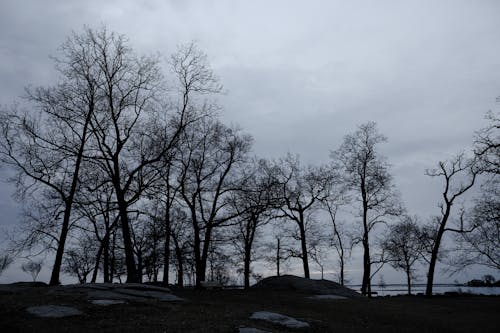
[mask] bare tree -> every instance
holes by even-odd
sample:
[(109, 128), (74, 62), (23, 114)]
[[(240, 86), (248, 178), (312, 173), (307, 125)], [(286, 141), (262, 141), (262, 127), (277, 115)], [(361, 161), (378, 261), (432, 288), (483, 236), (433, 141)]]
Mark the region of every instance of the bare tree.
[(212, 118), (206, 118), (199, 121), (186, 132), (183, 138), (183, 144), (180, 150), (181, 172), (179, 178), (181, 186), (179, 192), (183, 202), (189, 213), (192, 225), (192, 241), (194, 253), (194, 260), (196, 267), (196, 286), (201, 288), (201, 282), (205, 280), (206, 266), (214, 229), (225, 225), (241, 213), (228, 210), (230, 194), (241, 188), (241, 174), (238, 168), (247, 161), (248, 155), (252, 140), (251, 136), (241, 134), (238, 129), (230, 128)]
[(273, 227), (274, 232), (271, 240), (264, 243), (263, 247), (265, 254), (263, 257), (264, 261), (268, 264), (270, 269), (276, 269), (276, 276), (281, 276), (283, 271), (289, 268), (288, 264), (291, 257), (291, 253), (287, 250), (288, 246), (288, 237), (285, 237), (284, 232), (278, 225)]
[(277, 191), (277, 184), (274, 178), (273, 169), (267, 160), (260, 160), (252, 161), (243, 172), (248, 174), (243, 177), (245, 181), (240, 190), (233, 193), (230, 198), (230, 209), (234, 211), (238, 215), (234, 228), (234, 233), (231, 239), (237, 254), (243, 264), (244, 289), (248, 289), (250, 285), (251, 265), (255, 258), (255, 249), (254, 244), (259, 236), (260, 229), (264, 225), (271, 219), (272, 214), (271, 210), (279, 206), (279, 199)]
[(21, 112), (16, 107), (2, 115), (2, 136), (0, 140), (0, 159), (15, 169), (17, 173), (13, 179), (22, 198), (28, 193), (32, 194), (31, 199), (41, 199), (33, 193), (48, 189), (60, 203), (59, 209), (62, 213), (63, 217), (59, 224), (55, 259), (50, 280), (51, 285), (58, 284), (61, 265), (66, 241), (70, 228), (71, 213), (75, 194), (79, 187), (79, 175), (87, 143), (91, 132), (90, 121), (94, 114), (99, 94), (98, 82), (101, 70), (96, 63), (95, 55), (92, 51), (92, 44), (88, 30), (81, 35), (73, 34), (61, 47), (61, 58), (54, 58), (62, 81), (54, 87), (27, 89), (26, 99), (30, 107), (30, 112)]
[(370, 257), (370, 233), (378, 224), (385, 223), (388, 217), (400, 215), (403, 209), (396, 194), (389, 170), (389, 164), (377, 151), (378, 145), (387, 141), (386, 137), (379, 133), (374, 122), (369, 122), (359, 126), (356, 132), (345, 136), (339, 149), (331, 153), (334, 163), (338, 163), (344, 174), (344, 181), (348, 189), (354, 194), (353, 198), (361, 204), (360, 214), (362, 226), (361, 236), (359, 238), (364, 250), (363, 261), (363, 275), (361, 291), (363, 295), (371, 296), (371, 265), (375, 263)]
[(500, 181), (498, 177), (494, 177), (482, 185), (482, 192), (480, 197), (475, 200), (475, 203), (469, 215), (466, 228), (469, 232), (465, 232), (458, 234), (457, 240), (459, 245), (457, 250), (457, 254), (453, 260), (452, 264), (460, 269), (474, 265), (481, 265), (495, 269), (500, 270)]
[(344, 286), (345, 278), (345, 266), (350, 257), (353, 245), (352, 236), (347, 233), (345, 225), (337, 219), (338, 213), (341, 207), (349, 203), (350, 200), (347, 195), (345, 187), (340, 180), (340, 176), (336, 173), (335, 166), (332, 167), (333, 175), (328, 191), (328, 195), (321, 201), (323, 209), (327, 212), (332, 224), (332, 234), (330, 240), (330, 245), (334, 248), (338, 258), (339, 272), (339, 283)]
[(85, 171), (86, 176), (82, 181), (82, 185), (75, 199), (77, 213), (80, 221), (77, 226), (81, 230), (89, 234), (93, 234), (92, 238), (98, 245), (95, 261), (95, 266), (92, 275), (91, 282), (96, 283), (99, 268), (102, 267), (103, 277), (103, 282), (111, 282), (110, 275), (110, 240), (118, 227), (119, 219), (116, 206), (114, 202), (114, 192), (112, 186), (98, 175), (95, 175), (95, 171), (88, 167)]
[(456, 200), (471, 188), (475, 183), (478, 173), (477, 164), (475, 159), (468, 159), (463, 152), (447, 161), (439, 161), (437, 169), (426, 170), (426, 174), (431, 177), (436, 177), (442, 179), (444, 183), (443, 186), (442, 201), (437, 205), (440, 209), (440, 215), (435, 220), (434, 230), (432, 233), (433, 239), (432, 239), (428, 273), (427, 275), (426, 296), (432, 296), (433, 283), (435, 268), (443, 236), (448, 231), (458, 232), (460, 233), (465, 232), (463, 220), (463, 211), (460, 215), (460, 228), (452, 228), (447, 226), (449, 220), (452, 212), (452, 207)]
[(460, 269), (476, 264), (482, 265), (493, 268), (500, 269), (500, 183), (499, 175), (500, 173), (500, 114), (489, 112), (486, 117), (490, 122), (490, 124), (476, 133), (474, 145), (474, 152), (478, 162), (479, 167), (484, 173), (484, 180), (481, 186), (480, 196), (476, 199), (467, 219), (467, 229), (471, 231), (467, 233), (460, 233), (457, 238), (459, 243), (458, 254), (454, 260), (453, 264)]
[(411, 285), (412, 281), (415, 277), (415, 265), (422, 255), (423, 245), (421, 237), (420, 229), (417, 223), (417, 217), (405, 215), (401, 217), (400, 222), (389, 227), (389, 231), (386, 235), (382, 243), (382, 247), (388, 255), (391, 266), (398, 270), (404, 271), (406, 275), (408, 295), (411, 295)]
[[(179, 116), (168, 129), (171, 133), (171, 138), (179, 135), (179, 124), (186, 127), (204, 117), (212, 115), (220, 108), (210, 98), (222, 92), (222, 86), (208, 63), (207, 55), (200, 51), (194, 42), (179, 47), (176, 53), (171, 56), (170, 63), (174, 80), (172, 84), (176, 93), (172, 103)], [(171, 212), (179, 192), (181, 184), (178, 180), (179, 164), (177, 160), (178, 150), (172, 148), (164, 155), (157, 168), (160, 172), (160, 179), (148, 192), (155, 200), (160, 202), (163, 210), (164, 236), (164, 247), (163, 256), (164, 260), (163, 271), (163, 284), (168, 285), (169, 281), (170, 253), (172, 221)]]
[(33, 282), (35, 282), (41, 270), (42, 266), (42, 261), (33, 261), (31, 260), (27, 262), (22, 264), (21, 268), (25, 273), (30, 274), (33, 280)]
[(171, 220), (170, 229), (173, 251), (174, 265), (176, 266), (177, 274), (177, 284), (179, 287), (183, 287), (186, 268), (192, 260), (188, 257), (193, 253), (191, 237), (192, 235), (191, 223), (188, 217), (188, 213), (178, 204), (173, 206), (170, 212), (170, 216)]
[(279, 185), (282, 204), (280, 208), (280, 213), (277, 217), (287, 219), (294, 222), (297, 228), (296, 238), (300, 241), (300, 252), (296, 252), (296, 255), (301, 258), (303, 264), (304, 274), (306, 278), (310, 277), (309, 267), (307, 237), (307, 230), (313, 227), (314, 219), (311, 217), (318, 208), (320, 201), (324, 199), (328, 193), (328, 189), (331, 179), (331, 175), (325, 167), (316, 167), (310, 166), (306, 169), (301, 167), (298, 158), (288, 153), (287, 157), (279, 161), (277, 165), (276, 181)]
[(89, 237), (89, 235), (82, 233), (78, 239), (74, 243), (72, 247), (67, 250), (63, 261), (63, 265), (62, 269), (64, 273), (78, 278), (79, 283), (87, 283), (87, 278), (95, 268), (96, 256), (96, 244), (95, 240)]
[[(163, 81), (157, 57), (137, 57), (129, 47), (124, 37), (104, 30), (95, 32), (87, 29), (86, 36), (91, 44), (91, 51), (96, 55), (94, 64), (100, 69), (99, 84), (99, 111), (94, 113), (90, 122), (94, 137), (92, 143), (93, 161), (104, 173), (114, 188), (124, 246), (128, 282), (139, 282), (140, 278), (134, 258), (128, 210), (131, 205), (135, 203), (156, 173), (149, 168), (152, 164), (160, 159), (165, 147), (161, 145), (153, 147), (157, 138), (151, 136), (163, 136), (159, 123), (162, 118), (158, 117), (158, 127), (148, 122), (148, 116), (153, 116), (160, 108), (158, 101)], [(146, 133), (146, 126), (150, 126), (150, 132)]]

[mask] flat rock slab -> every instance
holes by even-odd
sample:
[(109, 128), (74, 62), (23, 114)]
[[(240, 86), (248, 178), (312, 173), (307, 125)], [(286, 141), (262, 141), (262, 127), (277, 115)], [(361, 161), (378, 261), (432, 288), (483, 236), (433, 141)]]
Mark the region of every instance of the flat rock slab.
[(272, 312), (264, 311), (259, 311), (252, 314), (250, 318), (256, 320), (261, 320), (269, 322), (290, 328), (305, 328), (310, 326), (307, 322), (301, 321), (291, 317), (284, 315)]
[(155, 300), (165, 302), (183, 301), (183, 299), (172, 294), (169, 288), (160, 287), (152, 285), (133, 283), (118, 284), (116, 283), (91, 283), (87, 284), (77, 284), (61, 286), (54, 289), (49, 290), (48, 293), (59, 295), (81, 295), (85, 297), (89, 300), (107, 300), (128, 302), (129, 301), (144, 302), (150, 300)]
[(272, 332), (259, 329), (250, 327), (240, 327), (238, 332), (241, 333), (272, 333)]
[(326, 294), (322, 295), (316, 295), (308, 298), (311, 298), (309, 299), (326, 300), (336, 300), (347, 299), (347, 297), (333, 294)]
[(58, 318), (80, 315), (84, 313), (75, 308), (67, 306), (49, 305), (44, 305), (42, 306), (35, 306), (29, 307), (25, 310), (29, 313), (39, 317)]
[(157, 291), (169, 293), (171, 291), (169, 288), (156, 286), (152, 285), (136, 283), (126, 283), (124, 284), (115, 284), (115, 287), (126, 289), (142, 290), (149, 291)]
[(144, 291), (129, 289), (116, 288), (111, 290), (92, 290), (87, 293), (89, 299), (93, 300), (106, 299), (111, 300), (134, 301), (145, 301), (149, 299), (152, 299), (165, 302), (183, 301), (183, 299), (172, 294), (163, 292), (155, 291)]
[(132, 289), (127, 289), (117, 288), (119, 289), (114, 289), (113, 292), (130, 296), (131, 296), (156, 299), (162, 301), (182, 301), (183, 299), (169, 293), (160, 291), (148, 291), (144, 290), (144, 291)]
[(122, 300), (101, 299), (95, 299), (97, 300), (91, 300), (90, 302), (95, 305), (106, 306), (126, 303), (126, 301)]
[(103, 290), (105, 291), (97, 290), (92, 290), (94, 291), (89, 291), (87, 294), (89, 299), (92, 300), (105, 299), (112, 300), (133, 301), (146, 301), (147, 299), (148, 298), (142, 297), (120, 293), (113, 291)]

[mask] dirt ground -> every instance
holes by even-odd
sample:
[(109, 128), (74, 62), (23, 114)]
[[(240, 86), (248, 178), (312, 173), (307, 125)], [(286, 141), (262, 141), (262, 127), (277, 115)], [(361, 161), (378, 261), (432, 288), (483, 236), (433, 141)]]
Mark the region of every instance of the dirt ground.
[[(482, 296), (435, 297), (431, 299), (416, 296), (367, 299), (318, 300), (310, 299), (310, 294), (292, 291), (244, 290), (218, 290), (210, 291), (180, 290), (172, 293), (186, 300), (182, 302), (161, 302), (152, 300), (144, 302), (132, 302), (108, 306), (91, 305), (83, 294), (74, 294), (60, 295), (50, 292), (51, 287), (29, 287), (15, 293), (0, 292), (0, 332), (238, 332), (238, 327), (253, 327), (273, 332), (458, 332), (500, 332), (500, 297)], [(307, 321), (312, 326), (308, 329), (288, 330), (269, 323), (248, 319), (254, 311), (269, 311), (276, 312)], [(28, 306), (49, 304), (73, 306), (82, 311), (83, 315), (64, 318), (38, 318), (26, 312)]]

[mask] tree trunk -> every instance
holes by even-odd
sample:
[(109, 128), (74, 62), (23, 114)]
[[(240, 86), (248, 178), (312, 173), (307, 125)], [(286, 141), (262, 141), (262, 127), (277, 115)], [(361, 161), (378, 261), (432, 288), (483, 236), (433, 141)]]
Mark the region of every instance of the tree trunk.
[(361, 191), (363, 203), (363, 240), (362, 242), (364, 250), (363, 261), (363, 273), (362, 286), (361, 290), (362, 294), (366, 296), (371, 297), (371, 280), (370, 282), (371, 268), (370, 254), (369, 243), (369, 237), (368, 214), (368, 206), (367, 195), (365, 185), (365, 179), (363, 176), (361, 183)]
[(55, 260), (50, 279), (49, 285), (59, 285), (60, 283), (59, 279), (66, 239), (68, 234), (72, 207), (74, 197), (78, 183), (80, 168), (83, 156), (85, 143), (87, 139), (87, 133), (93, 110), (93, 101), (90, 101), (89, 109), (85, 119), (82, 135), (75, 162), (75, 166), (72, 177), (72, 180), (68, 196), (65, 201), (65, 207), (62, 226), (57, 248)]
[[(199, 228), (196, 227), (194, 231), (194, 244), (195, 268), (195, 272), (196, 276), (195, 281), (195, 287), (199, 289), (200, 287), (201, 289), (201, 282), (205, 280), (205, 267), (202, 267), (201, 248), (201, 242), (199, 232)], [(203, 270), (203, 275), (202, 273)]]
[(451, 207), (451, 203), (447, 204), (445, 212), (441, 220), (439, 229), (435, 239), (431, 254), (431, 259), (429, 264), (429, 268), (427, 276), (426, 292), (426, 296), (431, 297), (433, 292), (433, 281), (434, 277), (435, 267), (437, 260), (440, 244), (450, 212)]
[(344, 255), (343, 250), (341, 247), (340, 264), (340, 285), (343, 286), (344, 286)]
[(167, 205), (166, 209), (165, 222), (165, 233), (164, 254), (163, 281), (162, 281), (164, 286), (168, 286), (169, 282), (169, 278), (170, 258), (170, 239), (171, 235), (170, 224), (170, 214), (168, 204)]
[(129, 222), (127, 210), (127, 205), (122, 191), (119, 184), (119, 178), (117, 178), (114, 183), (117, 200), (119, 211), (122, 230), (122, 236), (124, 245), (125, 255), (125, 259), (127, 271), (127, 276), (126, 283), (140, 283), (141, 281), (135, 262)]
[[(206, 280), (206, 269), (208, 256), (208, 252), (210, 244), (212, 227), (211, 226), (207, 226), (205, 231), (205, 235), (204, 240), (202, 252), (200, 257), (200, 261), (197, 265), (197, 273), (196, 271), (197, 277), (196, 286), (197, 288), (201, 288), (201, 282)], [(213, 269), (212, 272), (213, 274)]]
[(277, 238), (277, 244), (276, 261), (277, 275), (279, 278), (280, 274), (280, 258), (281, 260), (280, 253), (280, 238)]
[(406, 271), (407, 279), (407, 287), (408, 295), (411, 295), (411, 273), (409, 267), (409, 265)]
[(244, 267), (244, 289), (249, 289), (250, 283), (249, 284), (250, 272), (250, 268), (251, 256), (250, 245), (246, 244), (245, 247)]
[(108, 233), (108, 237), (105, 237), (103, 241), (103, 282), (107, 283), (111, 282), (110, 278), (110, 274), (109, 253), (109, 231)]
[(306, 235), (304, 225), (304, 220), (303, 213), (302, 210), (299, 214), (299, 220), (301, 221), (297, 221), (299, 228), (300, 232), (301, 244), (302, 257), (304, 273), (304, 277), (306, 278), (310, 278), (309, 266), (308, 261), (308, 253), (306, 239)]
[[(142, 279), (143, 265), (142, 251), (138, 251), (137, 256), (137, 272), (140, 277), (139, 281), (135, 281), (138, 283), (142, 283)], [(127, 281), (128, 283), (128, 280)]]
[(96, 283), (97, 276), (99, 268), (100, 260), (101, 257), (103, 252), (103, 244), (102, 241), (97, 252), (96, 256), (94, 268), (91, 280), (91, 283)]
[(177, 244), (176, 245), (175, 252), (177, 260), (178, 267), (177, 274), (177, 284), (179, 287), (183, 287), (184, 272), (183, 265), (183, 259), (182, 252)]
[(59, 278), (65, 244), (67, 237), (69, 229), (69, 221), (71, 208), (71, 204), (66, 203), (66, 208), (64, 214), (63, 222), (57, 248), (55, 260), (50, 279), (49, 285), (54, 286), (60, 284)]
[(362, 286), (361, 291), (363, 295), (368, 295), (368, 297), (371, 297), (371, 290), (370, 275), (371, 273), (370, 256), (369, 241), (368, 236), (368, 232), (365, 231), (365, 235), (363, 237), (363, 246), (364, 250), (363, 261), (363, 275)]

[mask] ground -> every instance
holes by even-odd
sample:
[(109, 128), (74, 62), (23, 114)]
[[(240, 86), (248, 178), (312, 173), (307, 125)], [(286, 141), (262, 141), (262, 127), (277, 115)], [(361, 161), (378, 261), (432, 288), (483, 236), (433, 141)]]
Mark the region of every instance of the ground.
[[(173, 294), (184, 299), (184, 301), (164, 302), (152, 299), (105, 306), (95, 305), (88, 301), (86, 294), (80, 292), (64, 293), (54, 292), (54, 287), (38, 286), (31, 286), (12, 292), (0, 287), (0, 332), (192, 332), (238, 332), (239, 327), (252, 327), (272, 332), (441, 332), (497, 332), (499, 328), (500, 297), (474, 296), (440, 296), (431, 299), (417, 296), (411, 297), (404, 296), (372, 299), (360, 298), (321, 300), (310, 298), (311, 294), (298, 291), (242, 290), (173, 290)], [(309, 323), (310, 327), (306, 329), (290, 329), (249, 318), (256, 311), (270, 311), (290, 316)], [(27, 312), (26, 308), (37, 305), (57, 305), (70, 306), (79, 309), (84, 314), (63, 318), (39, 318)]]

